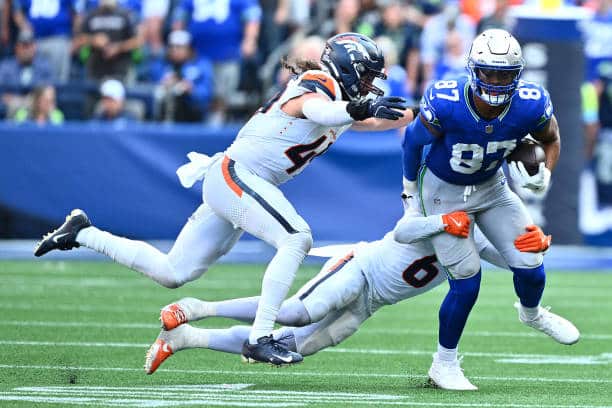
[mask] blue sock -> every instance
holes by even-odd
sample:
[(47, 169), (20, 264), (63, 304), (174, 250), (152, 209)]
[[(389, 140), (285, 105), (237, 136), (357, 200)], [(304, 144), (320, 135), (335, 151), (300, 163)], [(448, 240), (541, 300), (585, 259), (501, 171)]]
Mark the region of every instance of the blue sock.
[(481, 279), (481, 271), (479, 270), (477, 274), (467, 279), (461, 279), (449, 280), (450, 289), (441, 306), (439, 313), (439, 344), (448, 349), (453, 349), (457, 347), (460, 338), (470, 312), (478, 296)]
[(519, 298), (522, 305), (526, 307), (537, 307), (539, 304), (544, 290), (546, 278), (544, 266), (542, 263), (540, 266), (533, 268), (520, 268), (510, 267), (514, 274), (513, 278), (515, 291)]

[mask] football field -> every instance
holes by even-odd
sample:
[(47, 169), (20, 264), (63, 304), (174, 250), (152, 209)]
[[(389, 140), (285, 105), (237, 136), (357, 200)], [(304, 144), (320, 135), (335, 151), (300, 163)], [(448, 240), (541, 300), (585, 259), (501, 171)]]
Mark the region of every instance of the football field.
[[(0, 346), (0, 407), (60, 407), (83, 406), (108, 407), (180, 407), (184, 406), (237, 407), (393, 407), (612, 407), (612, 273), (549, 271), (543, 305), (553, 305), (552, 310), (572, 320), (583, 333), (579, 344), (565, 347), (517, 322), (511, 273), (484, 271), (480, 296), (466, 328), (460, 349), (466, 376), (481, 389), (476, 392), (448, 392), (428, 387), (425, 378), (437, 340), (437, 310), (448, 285), (378, 312), (355, 335), (342, 344), (306, 358), (302, 365), (282, 368), (241, 363), (239, 356), (206, 350), (185, 350), (169, 358), (152, 377), (143, 373), (144, 354), (159, 332), (159, 308), (182, 297), (191, 296), (211, 300), (257, 295), (264, 265), (216, 265), (200, 280), (174, 290), (162, 288), (137, 273), (108, 262), (54, 262), (2, 261), (0, 265)], [(293, 292), (319, 269), (308, 265), (299, 271)], [(194, 323), (202, 327), (227, 327), (235, 322), (216, 318)]]

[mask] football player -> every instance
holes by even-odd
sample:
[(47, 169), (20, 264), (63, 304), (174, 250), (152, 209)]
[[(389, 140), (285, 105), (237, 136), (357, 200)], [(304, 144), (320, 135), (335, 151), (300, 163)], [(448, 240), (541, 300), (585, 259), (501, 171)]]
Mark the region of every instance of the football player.
[[(303, 286), (297, 293), (282, 304), (277, 321), (285, 326), (273, 332), (273, 337), (291, 350), (304, 355), (311, 355), (327, 347), (336, 345), (355, 333), (364, 321), (380, 308), (419, 295), (441, 284), (446, 278), (430, 244), (426, 237), (443, 232), (461, 238), (468, 237), (470, 221), (467, 213), (460, 211), (447, 214), (422, 217), (416, 212), (407, 211), (406, 215), (393, 231), (386, 234), (382, 240), (341, 247), (341, 255), (332, 257), (322, 268), (319, 274)], [(239, 354), (243, 343), (249, 334), (249, 326), (235, 326), (228, 329), (202, 329), (193, 327), (185, 323), (213, 316), (231, 318), (247, 322), (253, 322), (260, 297), (251, 297), (217, 302), (209, 302), (191, 298), (185, 298), (161, 309), (162, 332), (146, 354), (145, 371), (150, 375), (172, 354), (183, 349), (204, 348)], [(529, 231), (516, 239), (519, 250), (537, 252), (544, 251), (550, 246), (550, 239), (537, 226), (530, 226)], [(507, 268), (503, 258), (476, 229), (475, 245), (484, 259), (502, 268)], [(312, 253), (327, 255), (338, 251), (315, 248)], [(411, 244), (401, 244), (395, 240), (400, 239)]]
[[(284, 89), (258, 110), (242, 128), (229, 148), (211, 159), (203, 155), (192, 154), (192, 162), (179, 170), (181, 181), (187, 188), (203, 178), (203, 203), (187, 221), (168, 255), (143, 242), (118, 237), (93, 227), (83, 210), (74, 210), (61, 227), (44, 237), (35, 250), (35, 255), (40, 256), (54, 249), (70, 249), (82, 245), (107, 255), (117, 262), (139, 271), (165, 287), (176, 288), (201, 276), (217, 259), (228, 251), (245, 231), (274, 246), (278, 250), (267, 268), (263, 279), (261, 296), (250, 336), (243, 349), (244, 357), (280, 365), (302, 361), (301, 355), (288, 350), (270, 336), (280, 307), (294, 279), (296, 271), (311, 247), (312, 239), (310, 228), (277, 186), (300, 174), (315, 157), (324, 153), (344, 131), (351, 127), (362, 130), (381, 130), (403, 127), (414, 118), (415, 109), (407, 109), (402, 98), (384, 97), (381, 90), (371, 84), (375, 78), (385, 78), (383, 54), (369, 37), (354, 33), (343, 33), (327, 40), (320, 62), (300, 62), (291, 68), (297, 74)], [(372, 93), (376, 98), (367, 98)]]
[[(466, 211), (502, 256), (514, 274), (514, 287), (519, 299), (517, 306), (520, 321), (549, 335), (562, 344), (573, 344), (579, 340), (579, 332), (573, 324), (541, 307), (540, 302), (545, 284), (545, 274), (542, 254), (517, 251), (513, 241), (532, 221), (520, 199), (508, 188), (501, 166), (503, 160), (528, 133), (541, 142), (546, 153), (546, 161), (535, 175), (528, 174), (521, 162), (510, 163), (511, 178), (521, 186), (537, 193), (546, 191), (552, 170), (557, 162), (560, 150), (559, 130), (548, 92), (537, 84), (519, 80), (524, 64), (520, 45), (509, 32), (493, 28), (477, 36), (472, 43), (467, 66), (470, 76), (435, 82), (428, 87), (421, 101), (419, 117), (407, 129), (403, 146), (406, 201), (427, 215), (445, 213), (451, 209)], [(447, 272), (450, 289), (440, 308), (439, 319), (439, 343), (428, 375), (440, 388), (465, 390), (477, 389), (461, 372), (457, 358), (457, 346), (469, 314), (478, 296), (481, 274), (479, 255), (473, 235), (463, 240), (445, 233), (431, 238), (437, 258)], [(422, 166), (421, 161), (422, 146), (432, 144)]]

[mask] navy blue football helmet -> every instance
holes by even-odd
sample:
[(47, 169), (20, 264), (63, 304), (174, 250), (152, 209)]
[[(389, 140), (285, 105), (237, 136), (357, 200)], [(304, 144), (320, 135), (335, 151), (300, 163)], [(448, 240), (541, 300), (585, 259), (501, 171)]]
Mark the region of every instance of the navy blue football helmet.
[(342, 33), (330, 38), (326, 43), (321, 59), (322, 65), (338, 82), (343, 92), (344, 98), (352, 101), (360, 99), (371, 93), (381, 97), (385, 92), (372, 84), (374, 78), (387, 79), (384, 70), (384, 57), (381, 51), (371, 39), (361, 34), (355, 33)]

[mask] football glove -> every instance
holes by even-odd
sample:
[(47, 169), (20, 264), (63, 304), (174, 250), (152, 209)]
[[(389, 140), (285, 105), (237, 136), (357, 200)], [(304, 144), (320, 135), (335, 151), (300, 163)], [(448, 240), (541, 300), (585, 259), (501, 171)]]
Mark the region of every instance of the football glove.
[(391, 96), (392, 97), (381, 97), (374, 99), (364, 99), (348, 102), (346, 109), (350, 116), (356, 121), (364, 120), (372, 117), (393, 120), (397, 120), (403, 116), (403, 112), (400, 112), (406, 109), (406, 101), (404, 98)]
[(538, 172), (534, 176), (529, 175), (522, 162), (515, 161), (508, 164), (509, 172), (512, 179), (519, 187), (529, 189), (537, 195), (543, 195), (547, 192), (551, 176), (551, 171), (547, 168), (543, 162), (539, 164)]
[(470, 219), (467, 213), (463, 211), (457, 211), (442, 215), (442, 221), (445, 226), (444, 230), (448, 233), (455, 236), (463, 238), (467, 238), (469, 236), (470, 226)]
[(514, 242), (515, 246), (519, 251), (537, 253), (546, 251), (551, 245), (552, 235), (545, 235), (543, 231), (536, 225), (530, 225), (525, 228), (528, 232), (517, 237)]

